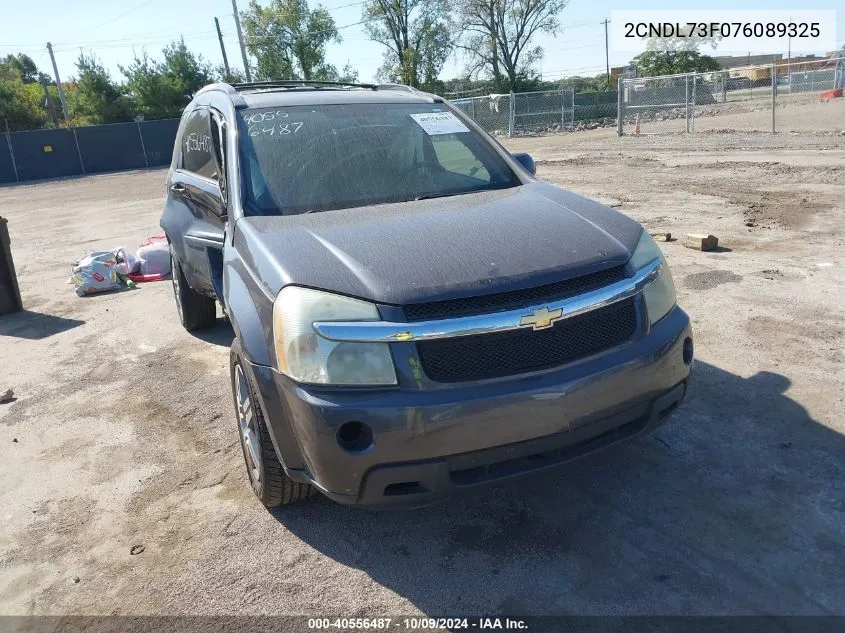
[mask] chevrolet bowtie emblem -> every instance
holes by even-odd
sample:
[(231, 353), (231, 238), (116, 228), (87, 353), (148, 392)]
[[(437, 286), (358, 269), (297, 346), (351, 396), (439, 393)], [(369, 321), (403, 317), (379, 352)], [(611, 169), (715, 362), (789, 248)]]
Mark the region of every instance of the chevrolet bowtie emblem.
[(530, 326), (535, 330), (544, 329), (552, 326), (554, 322), (562, 318), (563, 314), (563, 309), (558, 309), (550, 311), (545, 307), (534, 309), (531, 315), (523, 316), (520, 321), (520, 326)]

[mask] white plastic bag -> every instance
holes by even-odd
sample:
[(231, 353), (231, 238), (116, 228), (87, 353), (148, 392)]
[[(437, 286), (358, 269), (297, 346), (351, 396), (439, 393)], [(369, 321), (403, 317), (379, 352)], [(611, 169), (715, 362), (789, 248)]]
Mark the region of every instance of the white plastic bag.
[(169, 248), (166, 237), (162, 236), (155, 236), (148, 239), (148, 241), (140, 246), (137, 252), (137, 257), (140, 263), (140, 268), (139, 272), (144, 275), (152, 275), (156, 274), (165, 275), (171, 273), (170, 256)]
[(71, 279), (75, 287), (77, 295), (81, 296), (113, 290), (121, 287), (116, 268), (117, 261), (114, 252), (104, 252), (90, 251), (73, 265)]
[(140, 263), (136, 256), (130, 251), (121, 247), (113, 251), (117, 262), (115, 268), (118, 273), (122, 275), (128, 275), (136, 271), (139, 267)]

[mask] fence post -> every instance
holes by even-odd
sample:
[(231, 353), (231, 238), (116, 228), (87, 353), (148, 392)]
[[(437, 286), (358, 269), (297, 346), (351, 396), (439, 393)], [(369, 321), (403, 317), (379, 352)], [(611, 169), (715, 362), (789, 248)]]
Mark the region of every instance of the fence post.
[(561, 111), (561, 130), (565, 125), (565, 93), (564, 89), (560, 89)]
[(729, 77), (729, 72), (725, 70), (722, 79), (722, 87), (723, 99), (723, 103), (726, 103), (727, 99), (726, 98), (726, 89), (727, 81)]
[(696, 98), (697, 78), (697, 74), (693, 74), (692, 97), (692, 101), (691, 124), (691, 129), (692, 133), (695, 133), (695, 116)]
[(71, 128), (75, 142), (79, 160), (80, 160), (80, 165), (83, 175), (86, 175), (86, 172), (81, 152), (79, 145), (77, 136), (75, 128)]
[(772, 63), (771, 72), (772, 76), (771, 78), (772, 100), (772, 133), (774, 134), (776, 131), (776, 122), (775, 117), (777, 86), (776, 67), (775, 63)]
[(15, 176), (16, 183), (20, 181), (15, 159), (14, 154), (13, 145), (12, 147), (10, 132), (8, 124), (8, 120), (4, 118), (5, 125), (6, 129), (6, 137), (13, 169)]
[(146, 168), (149, 168), (149, 161), (147, 156), (144, 142), (143, 137), (140, 126), (140, 122), (136, 121), (141, 147), (145, 162)]
[(509, 112), (508, 133), (508, 137), (511, 137), (513, 133), (515, 122), (515, 100), (513, 91), (510, 92)]
[(623, 78), (621, 75), (617, 81), (617, 136), (619, 137), (623, 136), (623, 128), (624, 106), (623, 91), (624, 87)]
[(686, 133), (690, 133), (690, 101), (689, 78), (689, 73), (685, 77), (685, 102), (686, 124)]

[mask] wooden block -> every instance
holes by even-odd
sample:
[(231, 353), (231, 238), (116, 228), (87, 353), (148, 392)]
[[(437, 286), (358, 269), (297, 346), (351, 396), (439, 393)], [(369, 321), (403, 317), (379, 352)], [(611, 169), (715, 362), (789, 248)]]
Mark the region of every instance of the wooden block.
[(661, 242), (670, 242), (672, 238), (670, 232), (651, 232), (650, 234), (656, 241)]
[(697, 250), (706, 251), (710, 251), (716, 249), (718, 245), (718, 237), (708, 234), (686, 234), (681, 242), (685, 247)]

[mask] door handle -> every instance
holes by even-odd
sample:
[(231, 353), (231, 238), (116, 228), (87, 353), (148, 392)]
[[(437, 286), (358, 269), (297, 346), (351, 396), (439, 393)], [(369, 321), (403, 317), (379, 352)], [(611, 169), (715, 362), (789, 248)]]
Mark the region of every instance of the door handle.
[(184, 184), (179, 183), (175, 183), (170, 186), (170, 191), (175, 194), (180, 195), (187, 195), (188, 191)]

